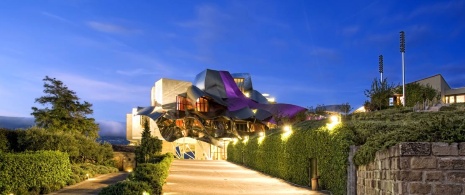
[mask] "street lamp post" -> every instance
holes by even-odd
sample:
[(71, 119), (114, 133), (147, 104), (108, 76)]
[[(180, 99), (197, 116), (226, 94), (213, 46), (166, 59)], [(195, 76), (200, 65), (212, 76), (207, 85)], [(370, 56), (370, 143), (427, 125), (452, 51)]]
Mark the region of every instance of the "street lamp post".
[(404, 31), (400, 31), (400, 50), (402, 57), (402, 75), (403, 93), (403, 103), (402, 101), (404, 108), (406, 104), (406, 100), (405, 83), (405, 35)]

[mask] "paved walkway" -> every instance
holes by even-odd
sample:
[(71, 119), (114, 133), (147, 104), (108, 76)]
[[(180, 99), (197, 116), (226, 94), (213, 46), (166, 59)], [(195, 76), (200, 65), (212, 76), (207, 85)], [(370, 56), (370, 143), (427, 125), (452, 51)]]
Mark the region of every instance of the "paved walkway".
[(305, 195), (323, 195), (323, 192), (312, 191), (306, 188), (296, 186), (288, 183), (283, 180), (271, 177), (263, 174), (243, 167), (226, 161), (213, 161), (191, 160), (174, 160), (171, 166), (167, 182), (163, 187), (163, 195), (177, 195), (181, 194), (192, 195), (223, 195), (244, 194), (251, 195), (255, 194), (294, 195), (300, 194)]
[(68, 186), (58, 191), (48, 194), (51, 195), (59, 194), (68, 195), (74, 195), (91, 194), (95, 195), (99, 193), (101, 189), (107, 186), (118, 182), (119, 181), (125, 180), (127, 178), (128, 174), (127, 172), (119, 172), (117, 173), (112, 173), (103, 175), (93, 178), (91, 178), (87, 180), (71, 186)]

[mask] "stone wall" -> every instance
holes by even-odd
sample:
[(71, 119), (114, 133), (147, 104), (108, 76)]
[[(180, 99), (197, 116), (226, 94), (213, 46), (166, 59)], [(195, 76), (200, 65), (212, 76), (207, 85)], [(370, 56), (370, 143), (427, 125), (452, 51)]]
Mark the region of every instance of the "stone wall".
[(404, 195), (409, 194), (430, 194), (453, 195), (465, 195), (465, 142), (459, 143), (450, 143), (406, 142), (394, 146), (386, 150), (377, 152), (374, 162), (357, 168), (357, 195), (394, 194)]

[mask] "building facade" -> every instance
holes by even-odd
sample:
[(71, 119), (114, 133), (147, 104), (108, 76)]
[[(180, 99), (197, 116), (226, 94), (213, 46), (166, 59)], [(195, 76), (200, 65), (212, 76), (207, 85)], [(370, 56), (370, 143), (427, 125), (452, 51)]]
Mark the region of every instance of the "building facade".
[(197, 75), (192, 83), (184, 81), (162, 78), (156, 82), (151, 91), (151, 106), (134, 108), (131, 113), (127, 115), (127, 139), (133, 144), (138, 144), (141, 139), (142, 127), (145, 121), (149, 121), (149, 125), (153, 135), (163, 140), (163, 152), (171, 152), (179, 158), (198, 159), (225, 159), (227, 143), (235, 139), (246, 139), (250, 136), (256, 136), (261, 134), (284, 121), (289, 121), (299, 114), (305, 112), (305, 108), (296, 105), (277, 103), (268, 96), (264, 95), (253, 88), (251, 75), (244, 73), (231, 74), (226, 71), (220, 71), (207, 69)]
[(442, 102), (447, 104), (454, 103), (465, 103), (465, 87), (457, 88), (451, 88), (441, 74), (438, 74), (433, 76), (422, 79), (414, 82), (414, 83), (418, 83), (424, 85), (428, 85), (435, 89), (440, 93)]

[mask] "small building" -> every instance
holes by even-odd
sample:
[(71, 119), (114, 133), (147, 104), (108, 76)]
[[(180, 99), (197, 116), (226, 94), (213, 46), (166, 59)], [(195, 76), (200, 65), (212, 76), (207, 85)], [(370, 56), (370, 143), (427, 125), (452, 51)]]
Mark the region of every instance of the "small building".
[(436, 74), (436, 75), (428, 77), (412, 82), (413, 83), (418, 83), (424, 85), (428, 85), (435, 89), (440, 93), (442, 102), (447, 103), (445, 104), (456, 103), (465, 103), (465, 86), (460, 88), (451, 88), (441, 74)]

